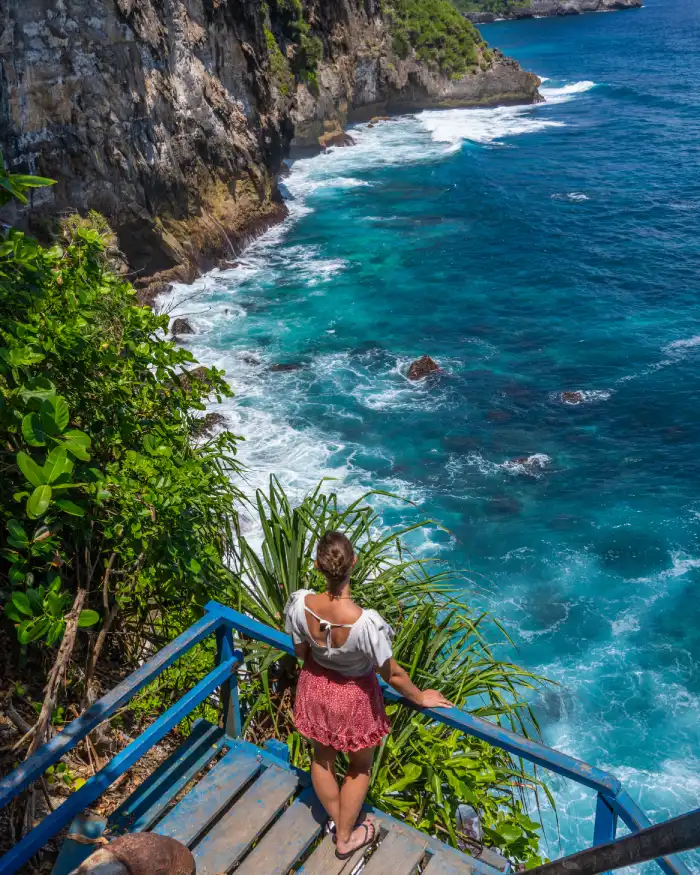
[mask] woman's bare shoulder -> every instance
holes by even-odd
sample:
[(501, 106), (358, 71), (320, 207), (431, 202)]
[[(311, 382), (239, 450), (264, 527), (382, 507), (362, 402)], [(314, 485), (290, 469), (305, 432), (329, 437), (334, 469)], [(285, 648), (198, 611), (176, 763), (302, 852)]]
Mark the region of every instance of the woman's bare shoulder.
[(305, 603), (308, 608), (318, 614), (323, 618), (335, 623), (346, 624), (351, 624), (361, 617), (363, 612), (361, 608), (350, 599), (344, 599), (331, 600), (323, 593), (315, 593), (306, 597)]

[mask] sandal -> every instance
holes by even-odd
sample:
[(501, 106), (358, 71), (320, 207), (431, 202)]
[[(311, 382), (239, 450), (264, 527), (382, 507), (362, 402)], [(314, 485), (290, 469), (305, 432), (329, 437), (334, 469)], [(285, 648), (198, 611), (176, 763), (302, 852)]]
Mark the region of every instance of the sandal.
[[(353, 831), (363, 825), (368, 824), (373, 824), (368, 815), (364, 815), (361, 813), (358, 819), (353, 827)], [(329, 833), (332, 837), (332, 841), (335, 845), (337, 842), (337, 832), (335, 824), (327, 829)]]
[[(353, 856), (357, 851), (370, 845), (373, 843), (376, 837), (376, 829), (373, 821), (366, 819), (357, 828), (364, 828), (366, 833), (365, 840), (359, 845), (344, 853), (340, 853), (336, 847), (335, 854), (336, 858), (340, 860), (346, 860)], [(371, 828), (371, 835), (370, 832), (370, 826)]]

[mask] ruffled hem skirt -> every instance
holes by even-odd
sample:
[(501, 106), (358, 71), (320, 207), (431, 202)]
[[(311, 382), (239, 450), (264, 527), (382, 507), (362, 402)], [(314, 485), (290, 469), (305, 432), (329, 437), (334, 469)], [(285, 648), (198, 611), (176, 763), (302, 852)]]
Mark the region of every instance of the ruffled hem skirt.
[(308, 657), (301, 672), (297, 686), (294, 714), (296, 728), (304, 736), (339, 751), (350, 752), (377, 746), (390, 731), (391, 727), (386, 715), (383, 696), (375, 672), (357, 677), (347, 677), (318, 665), (312, 657)]

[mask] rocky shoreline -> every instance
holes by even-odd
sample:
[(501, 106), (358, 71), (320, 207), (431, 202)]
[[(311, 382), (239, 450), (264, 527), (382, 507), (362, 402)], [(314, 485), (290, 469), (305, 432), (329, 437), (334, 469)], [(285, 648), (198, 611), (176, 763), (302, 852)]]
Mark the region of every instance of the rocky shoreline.
[(505, 19), (512, 20), (540, 17), (551, 17), (582, 14), (596, 12), (610, 12), (643, 7), (643, 0), (531, 0), (526, 4), (512, 7), (507, 13), (497, 15), (491, 12), (474, 12), (464, 13), (474, 24), (483, 24)]
[(4, 212), (3, 219), (42, 234), (57, 215), (95, 210), (104, 215), (115, 231), (133, 281), (148, 303), (172, 281), (191, 281), (199, 273), (235, 256), (252, 238), (287, 215), (275, 178), (290, 147), (314, 147), (335, 143), (348, 123), (374, 116), (434, 107), (478, 106), (539, 101), (538, 78), (498, 52), (479, 47), (476, 66), (459, 80), (435, 72), (410, 55), (398, 58), (379, 0), (336, 0), (302, 4), (324, 47), (313, 80), (295, 83), (280, 77), (259, 0), (223, 4), (200, 0), (175, 0), (164, 7), (158, 0), (72, 0), (50, 9), (40, 0), (9, 0), (0, 16), (0, 147), (10, 168), (56, 178), (56, 186), (37, 190), (29, 207)]

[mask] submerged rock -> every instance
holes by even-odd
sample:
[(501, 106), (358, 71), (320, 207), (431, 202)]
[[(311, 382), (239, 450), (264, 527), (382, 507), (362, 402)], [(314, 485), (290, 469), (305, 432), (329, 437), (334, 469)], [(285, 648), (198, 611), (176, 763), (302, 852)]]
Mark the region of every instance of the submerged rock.
[(320, 139), (320, 143), (321, 147), (324, 151), (331, 147), (348, 147), (356, 145), (354, 138), (344, 131), (342, 131)]
[(220, 413), (209, 413), (197, 420), (192, 430), (192, 436), (196, 438), (204, 436), (211, 436), (218, 427), (227, 425), (227, 419)]
[(579, 391), (566, 391), (561, 393), (561, 400), (566, 403), (571, 404), (578, 404), (583, 403), (585, 399), (583, 393)]
[(190, 335), (195, 333), (195, 332), (188, 320), (184, 318), (178, 318), (173, 321), (171, 328), (171, 332), (174, 337), (179, 335), (188, 334)]
[(409, 367), (407, 375), (409, 380), (420, 380), (432, 373), (438, 372), (442, 369), (430, 356), (425, 355), (418, 359), (413, 361)]
[(290, 372), (300, 370), (302, 369), (303, 365), (298, 363), (278, 363), (270, 366), (269, 369), (270, 372)]

